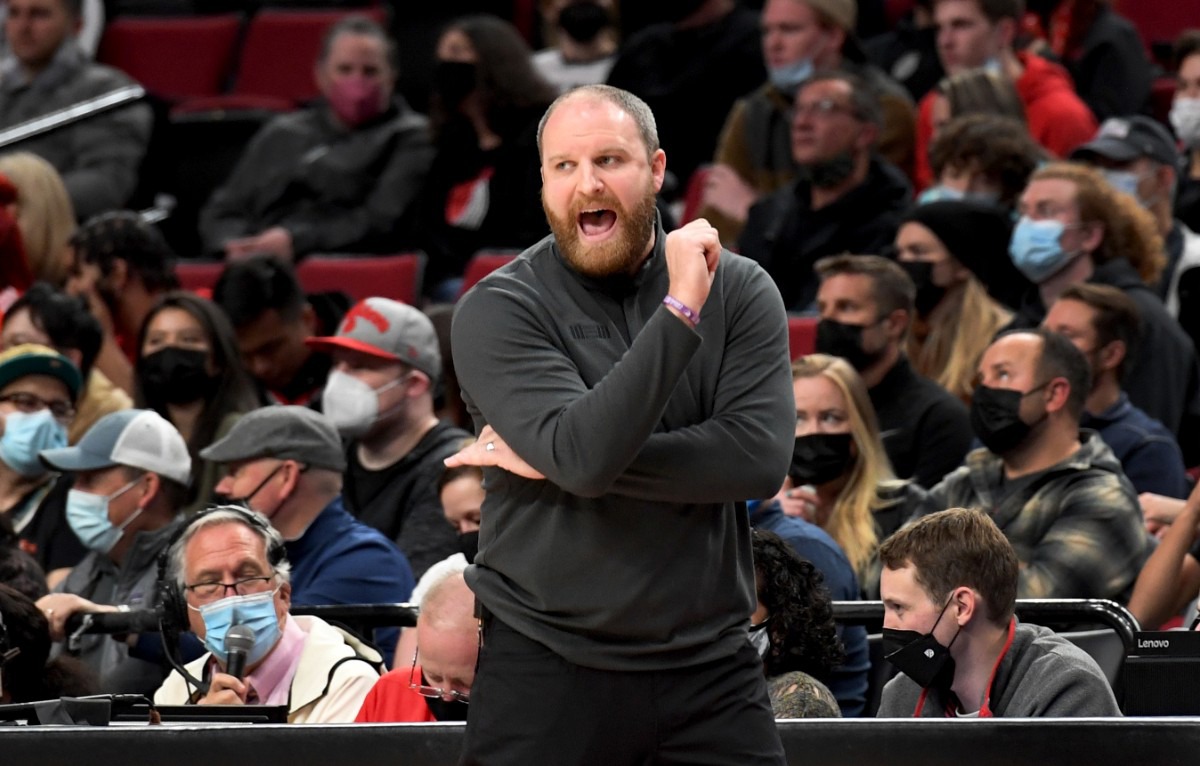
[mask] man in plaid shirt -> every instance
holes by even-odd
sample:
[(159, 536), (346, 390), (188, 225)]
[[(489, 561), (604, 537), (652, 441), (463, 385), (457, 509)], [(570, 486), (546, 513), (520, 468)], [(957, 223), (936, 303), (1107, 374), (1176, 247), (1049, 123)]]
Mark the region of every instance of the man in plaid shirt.
[(988, 513), (1014, 546), (1020, 563), (1018, 598), (1110, 598), (1124, 602), (1150, 549), (1135, 492), (1110, 449), (1094, 431), (1078, 428), (1086, 395), (1090, 389), (1087, 359), (1063, 336), (1040, 329), (1006, 333), (991, 344), (981, 359), (971, 414), (972, 426), (984, 447), (970, 452), (964, 465), (945, 477), (931, 492), (932, 506), (938, 509), (958, 507), (978, 508)]

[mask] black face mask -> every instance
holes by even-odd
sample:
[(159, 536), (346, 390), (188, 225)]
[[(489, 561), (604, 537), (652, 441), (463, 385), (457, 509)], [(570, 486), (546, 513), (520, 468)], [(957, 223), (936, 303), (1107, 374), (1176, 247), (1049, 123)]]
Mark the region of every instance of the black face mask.
[(584, 44), (591, 43), (610, 22), (608, 12), (599, 3), (589, 0), (584, 0), (567, 6), (560, 11), (558, 19), (558, 24), (565, 34), (577, 42)]
[(468, 62), (448, 61), (438, 61), (434, 67), (432, 74), (432, 80), (433, 88), (440, 98), (445, 109), (452, 110), (456, 109), (477, 86), (478, 80), (478, 73), (476, 64)]
[(869, 353), (864, 350), (862, 342), (862, 335), (867, 326), (846, 324), (835, 320), (822, 318), (817, 324), (816, 350), (820, 353), (841, 357), (851, 364), (859, 372), (870, 366), (882, 356), (883, 350)]
[(466, 721), (469, 708), (468, 704), (457, 700), (447, 701), (441, 698), (430, 698), (426, 697), (425, 701), (437, 721)]
[(950, 602), (948, 601), (929, 632), (925, 634), (914, 631), (883, 628), (882, 642), (886, 660), (924, 689), (933, 686), (944, 689), (949, 688), (954, 679), (955, 662), (949, 650), (961, 631), (956, 632), (948, 647), (941, 645), (934, 636), (934, 631)]
[(899, 265), (907, 272), (916, 287), (915, 308), (918, 316), (928, 317), (946, 294), (946, 288), (934, 284), (932, 280), (933, 263), (924, 261), (898, 261)]
[(841, 477), (853, 462), (852, 437), (850, 433), (838, 434), (815, 433), (796, 437), (791, 465), (788, 474), (797, 485), (820, 485)]
[(1024, 393), (1018, 391), (988, 387), (981, 384), (976, 387), (973, 394), (970, 412), (970, 420), (974, 433), (991, 452), (1002, 456), (1020, 446), (1028, 437), (1034, 426), (1026, 423), (1020, 418), (1019, 409), (1023, 398), (1049, 385), (1045, 383)]
[(168, 346), (139, 359), (137, 366), (137, 374), (143, 391), (149, 400), (179, 405), (206, 399), (213, 391), (219, 379), (209, 374), (207, 367), (207, 351)]
[(476, 531), (462, 533), (458, 535), (458, 541), (460, 552), (462, 552), (468, 563), (473, 564), (478, 552), (478, 547), (479, 533), (477, 529)]
[(833, 157), (825, 160), (820, 160), (806, 165), (807, 177), (813, 187), (825, 189), (836, 187), (842, 184), (853, 174), (855, 167), (855, 157), (848, 152), (843, 152)]

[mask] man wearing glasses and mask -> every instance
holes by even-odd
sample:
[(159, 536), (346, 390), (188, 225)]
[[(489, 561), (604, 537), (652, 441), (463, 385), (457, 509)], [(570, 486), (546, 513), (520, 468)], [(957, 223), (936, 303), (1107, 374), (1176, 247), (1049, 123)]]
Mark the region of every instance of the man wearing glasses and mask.
[(67, 447), (67, 430), (75, 415), (75, 401), (81, 386), (80, 371), (68, 358), (48, 347), (35, 344), (20, 344), (0, 353), (0, 509), (8, 518), (19, 537), (21, 548), (34, 557), (46, 572), (49, 585), (53, 587), (88, 553), (66, 522), (66, 499), (73, 480), (69, 475), (57, 477), (38, 459), (41, 450)]
[(474, 614), (474, 594), (467, 586), (462, 572), (451, 572), (432, 584), (422, 600), (416, 628), (417, 646), (410, 667), (400, 667), (384, 675), (368, 695), (356, 718), (356, 722), (406, 722), (465, 721), (478, 656), (479, 636), (478, 622)]
[[(175, 670), (155, 694), (155, 704), (288, 705), (288, 723), (351, 723), (365, 697), (378, 678), (379, 654), (352, 636), (315, 617), (288, 615), (291, 599), (290, 571), (281, 536), (261, 515), (232, 506), (220, 506), (199, 514), (169, 547), (160, 588), (171, 593), (166, 609), (186, 612), (186, 623), (210, 651), (187, 665), (188, 679)], [(245, 651), (243, 672), (236, 672), (230, 636), (235, 626), (249, 630), (252, 640)]]
[(883, 120), (882, 110), (877, 96), (859, 77), (841, 71), (813, 75), (798, 89), (792, 109), (791, 151), (800, 172), (796, 180), (752, 205), (738, 243), (740, 253), (758, 262), (773, 278), (789, 310), (804, 311), (814, 302), (819, 284), (812, 267), (820, 257), (845, 253), (878, 253), (892, 242), (902, 214), (911, 205), (911, 188), (903, 173), (878, 155), (876, 150)]
[(1043, 627), (1018, 622), (1014, 615), (1019, 566), (1015, 549), (988, 516), (977, 510), (956, 508), (930, 515), (892, 535), (879, 549), (883, 567), (881, 588), (885, 611), (883, 636), (885, 656), (901, 673), (884, 687), (878, 717), (944, 717), (951, 718), (1120, 716), (1116, 701), (1102, 670), (1090, 656), (1061, 636)]

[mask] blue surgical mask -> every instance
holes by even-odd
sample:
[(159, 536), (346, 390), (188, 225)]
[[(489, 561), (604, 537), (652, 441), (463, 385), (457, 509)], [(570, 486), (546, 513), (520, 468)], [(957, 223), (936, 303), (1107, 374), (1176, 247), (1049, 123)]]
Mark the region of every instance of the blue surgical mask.
[(255, 642), (246, 659), (246, 667), (251, 667), (263, 659), (279, 640), (281, 635), (278, 616), (275, 609), (274, 596), (278, 589), (249, 595), (227, 597), (198, 608), (205, 625), (205, 646), (224, 666), (228, 661), (228, 653), (225, 642), (228, 631), (235, 625), (246, 625), (254, 632)]
[(1136, 172), (1107, 169), (1101, 171), (1108, 183), (1116, 190), (1134, 197), (1138, 198), (1138, 189), (1140, 178)]
[(966, 195), (963, 191), (939, 184), (930, 187), (923, 191), (917, 198), (917, 204), (922, 205), (945, 200), (955, 201), (959, 201), (964, 199)]
[(779, 67), (769, 67), (768, 72), (770, 81), (774, 87), (792, 97), (800, 85), (810, 79), (814, 71), (814, 66), (811, 58), (804, 57), (790, 64)]
[(1010, 243), (1009, 254), (1015, 266), (1029, 279), (1036, 284), (1041, 284), (1064, 268), (1073, 258), (1073, 254), (1067, 253), (1063, 250), (1060, 239), (1066, 227), (1062, 222), (1052, 219), (1035, 221), (1026, 216), (1022, 216), (1015, 227)]
[(111, 501), (125, 493), (140, 481), (140, 476), (110, 495), (100, 495), (73, 489), (69, 490), (66, 505), (66, 514), (69, 525), (84, 546), (90, 550), (103, 554), (108, 553), (121, 538), (125, 529), (145, 510), (141, 506), (118, 526), (113, 525), (109, 516), (109, 508)]
[(16, 472), (25, 477), (36, 477), (46, 474), (48, 469), (39, 461), (38, 453), (45, 450), (67, 447), (67, 432), (65, 427), (55, 419), (49, 409), (43, 409), (32, 413), (14, 412), (5, 417), (3, 436), (0, 440), (0, 459)]

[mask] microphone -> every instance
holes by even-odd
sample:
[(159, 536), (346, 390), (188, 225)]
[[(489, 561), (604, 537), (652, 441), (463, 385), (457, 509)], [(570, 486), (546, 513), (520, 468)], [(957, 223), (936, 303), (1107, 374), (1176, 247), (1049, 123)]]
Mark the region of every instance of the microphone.
[(68, 619), (65, 626), (65, 631), (68, 635), (79, 634), (122, 634), (158, 631), (161, 614), (159, 610), (152, 609), (117, 612), (75, 612)]
[(252, 628), (244, 624), (239, 624), (230, 628), (226, 635), (225, 642), (227, 650), (226, 672), (239, 680), (243, 679), (248, 652), (253, 648), (255, 640), (255, 634)]

